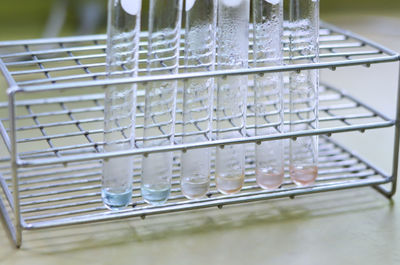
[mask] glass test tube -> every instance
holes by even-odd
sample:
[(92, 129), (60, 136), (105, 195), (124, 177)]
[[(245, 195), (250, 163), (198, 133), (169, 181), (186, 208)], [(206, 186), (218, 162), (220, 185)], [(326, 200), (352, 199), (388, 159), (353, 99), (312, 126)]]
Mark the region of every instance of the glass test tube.
[[(186, 0), (186, 22), (185, 45), (185, 72), (211, 71), (215, 70), (215, 45), (217, 0)], [(203, 79), (189, 79), (185, 81), (184, 86), (183, 117), (183, 143), (189, 143), (209, 141), (211, 136), (213, 105), (214, 78), (205, 78)], [(189, 150), (181, 155), (181, 186), (182, 192), (187, 198), (192, 199), (200, 198), (206, 195), (209, 189), (210, 183), (210, 148)]]
[[(248, 68), (249, 22), (250, 0), (219, 0), (217, 26), (217, 50), (218, 70), (237, 69)], [(227, 78), (218, 78), (217, 103), (217, 139), (223, 139), (241, 138), (246, 135), (246, 104), (248, 76), (227, 76)], [(217, 148), (216, 157), (216, 184), (219, 191), (224, 194), (229, 194), (239, 192), (243, 186), (245, 171), (245, 145), (227, 145), (222, 148)]]
[[(289, 7), (289, 20), (287, 24), (289, 39), (289, 55), (291, 64), (315, 63), (319, 61), (319, 0), (291, 0)], [(293, 132), (310, 130), (318, 128), (318, 99), (319, 77), (319, 70), (304, 70), (300, 72), (290, 72), (289, 79), (290, 131)], [(318, 174), (318, 136), (308, 136), (306, 137), (300, 137), (295, 140), (290, 140), (289, 156), (289, 169), (291, 178), (296, 185), (301, 186), (306, 186), (314, 183)]]
[[(109, 78), (133, 77), (137, 75), (138, 65), (138, 57), (140, 26), (141, 0), (132, 1), (126, 0), (109, 0), (108, 13), (108, 30), (107, 47), (106, 70)], [(105, 98), (104, 137), (104, 152), (128, 150), (134, 148), (135, 129), (136, 89), (136, 85), (129, 84), (127, 85), (111, 85), (106, 88)], [(103, 162), (102, 189), (102, 198), (104, 203), (107, 208), (115, 210), (121, 209), (127, 206), (130, 202), (132, 197), (133, 157), (106, 158)], [(119, 73), (119, 75), (112, 75)]]
[[(178, 73), (181, 23), (182, 5), (182, 0), (150, 0), (149, 32), (148, 43), (147, 69), (148, 75), (169, 75)], [(145, 104), (144, 131), (144, 147), (156, 147), (174, 144), (175, 124), (176, 96), (177, 92), (177, 81), (163, 81), (161, 82), (149, 82), (146, 87)], [(143, 199), (147, 202), (154, 205), (163, 204), (168, 198), (170, 193), (172, 172), (173, 156), (173, 152), (163, 152), (161, 153), (153, 153), (143, 157), (142, 166), (142, 176), (141, 191)]]
[[(278, 66), (283, 64), (282, 44), (283, 16), (283, 0), (253, 0), (253, 17), (254, 59), (256, 67)], [(255, 123), (256, 127), (255, 132), (257, 136), (276, 134), (280, 133), (283, 128), (283, 78), (282, 73), (266, 73), (262, 76), (256, 75), (255, 78), (254, 96), (255, 110)], [(282, 139), (275, 141), (267, 141), (255, 146), (256, 150), (256, 180), (259, 186), (265, 189), (275, 189), (280, 187), (284, 179), (284, 147)]]

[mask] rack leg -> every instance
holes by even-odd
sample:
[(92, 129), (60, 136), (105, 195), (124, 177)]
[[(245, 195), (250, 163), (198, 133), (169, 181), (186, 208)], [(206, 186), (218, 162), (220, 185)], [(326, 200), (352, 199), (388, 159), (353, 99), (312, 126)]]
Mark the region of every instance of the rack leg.
[(395, 129), (394, 144), (393, 159), (392, 178), (391, 189), (389, 190), (384, 190), (386, 194), (386, 196), (390, 198), (394, 196), (396, 192), (397, 188), (398, 169), (399, 157), (400, 132), (400, 63), (399, 66), (399, 73), (398, 88), (397, 93), (396, 114), (396, 122)]
[(384, 196), (389, 199), (391, 199), (393, 195), (391, 190), (389, 190), (382, 186), (372, 186), (373, 188)]
[(20, 213), (19, 187), (17, 157), (18, 156), (17, 152), (16, 123), (15, 98), (15, 89), (10, 88), (8, 92), (9, 108), (10, 133), (11, 147), (11, 155), (12, 177), (13, 193), (13, 197), (14, 205), (13, 203), (14, 217), (14, 234), (13, 239), (17, 248), (21, 247), (22, 239), (21, 214)]
[(6, 231), (9, 238), (13, 243), (16, 247), (19, 247), (17, 243), (17, 232), (13, 223), (9, 215), (8, 214), (5, 204), (4, 204), (2, 199), (0, 197), (0, 211), (1, 221), (2, 221)]
[(14, 204), (14, 219), (15, 219), (14, 223), (15, 231), (15, 237), (13, 238), (15, 243), (15, 245), (18, 249), (21, 246), (22, 242), (22, 232), (21, 221), (19, 197), (19, 189), (18, 180), (17, 167), (16, 163), (13, 163), (12, 176), (13, 174), (13, 184)]

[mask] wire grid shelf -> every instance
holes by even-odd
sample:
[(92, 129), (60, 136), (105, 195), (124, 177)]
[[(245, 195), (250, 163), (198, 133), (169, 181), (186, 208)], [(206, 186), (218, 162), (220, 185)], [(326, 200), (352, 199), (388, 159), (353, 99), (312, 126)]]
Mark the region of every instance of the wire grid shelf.
[[(34, 166), (46, 163), (55, 163), (104, 158), (104, 154), (99, 154), (99, 148), (103, 145), (102, 140), (103, 114), (102, 95), (93, 94), (92, 87), (102, 94), (104, 85), (128, 82), (138, 82), (139, 88), (146, 82), (169, 79), (182, 79), (193, 76), (220, 76), (238, 74), (260, 74), (272, 71), (300, 70), (314, 68), (331, 68), (333, 71), (336, 67), (361, 64), (368, 66), (374, 63), (397, 61), (399, 55), (385, 48), (330, 25), (323, 24), (320, 31), (320, 53), (321, 63), (315, 64), (262, 68), (250, 68), (246, 70), (221, 71), (162, 76), (145, 77), (142, 69), (140, 78), (120, 80), (98, 80), (105, 78), (105, 35), (26, 41), (0, 42), (0, 65), (12, 91), (20, 94), (77, 88), (85, 90), (84, 96), (51, 98), (50, 94), (41, 95), (41, 99), (30, 101), (19, 101), (16, 105), (16, 142), (19, 160), (22, 166)], [(385, 127), (393, 125), (394, 121), (370, 107), (359, 102), (354, 98), (330, 87), (321, 98), (325, 104), (321, 114), (320, 129), (312, 131), (261, 137), (254, 137), (250, 134), (241, 139), (236, 139), (236, 143), (253, 141), (302, 136), (312, 134), (320, 134)], [(10, 123), (4, 110), (1, 120), (0, 131), (6, 143), (7, 149), (11, 151)], [(208, 147), (231, 143), (232, 140), (190, 145), (179, 145), (179, 136), (177, 144), (166, 148), (170, 150), (180, 150), (185, 148)], [(140, 63), (146, 63), (146, 35), (142, 34), (140, 50), (141, 56)], [(139, 148), (129, 153), (132, 154), (144, 154), (158, 150)], [(139, 119), (143, 117), (143, 105), (138, 106)], [(0, 109), (7, 107), (7, 103), (2, 103)], [(143, 93), (138, 101), (143, 103)], [(366, 122), (367, 118), (376, 118), (372, 121)], [(250, 42), (250, 58), (253, 56)], [(253, 129), (249, 120), (249, 132)], [(337, 95), (328, 94), (335, 91)], [(252, 113), (252, 109), (249, 105), (249, 112)], [(77, 154), (85, 154), (78, 158)], [(138, 141), (139, 146), (141, 140), (139, 136)], [(7, 53), (1, 54), (6, 49)], [(336, 104), (342, 100), (342, 104)]]
[[(0, 42), (0, 64), (4, 74), (10, 86), (17, 86), (23, 91), (35, 91), (47, 88), (44, 84), (49, 84), (55, 89), (54, 84), (70, 83), (74, 81), (73, 87), (82, 86), (78, 81), (102, 80), (106, 78), (105, 63), (106, 35), (95, 35), (93, 36), (72, 37), (49, 39), (27, 40), (20, 41)], [(312, 65), (297, 65), (293, 67), (286, 66), (254, 69), (223, 72), (211, 72), (207, 75), (214, 76), (239, 73), (262, 73), (272, 71), (285, 71), (315, 68), (331, 68), (354, 65), (364, 65), (369, 66), (374, 63), (394, 62), (398, 60), (398, 54), (378, 44), (372, 42), (354, 34), (325, 23), (321, 23), (320, 36), (320, 63)], [(147, 38), (146, 33), (141, 33), (139, 64), (146, 64), (147, 48)], [(181, 59), (183, 60), (184, 35), (181, 41)], [(180, 79), (188, 77), (182, 74), (180, 77), (172, 76), (165, 78)], [(139, 75), (145, 75), (146, 66), (139, 70)], [(252, 58), (252, 43), (250, 40), (250, 53), (248, 57)], [(251, 58), (248, 65), (252, 65)], [(149, 80), (142, 78), (142, 82)], [(153, 76), (150, 80), (156, 80)], [(183, 66), (180, 71), (184, 72)]]
[[(101, 184), (101, 161), (94, 161), (82, 163), (74, 163), (66, 167), (62, 165), (52, 166), (42, 166), (31, 169), (19, 169), (20, 187), (20, 202), (24, 228), (33, 229), (63, 225), (84, 223), (97, 220), (104, 220), (125, 217), (143, 217), (150, 215), (183, 210), (225, 205), (243, 202), (248, 202), (271, 198), (277, 198), (287, 196), (293, 196), (310, 192), (319, 192), (332, 189), (345, 188), (350, 185), (363, 186), (387, 183), (390, 178), (386, 175), (381, 175), (357, 156), (330, 140), (321, 140), (320, 146), (319, 169), (319, 177), (317, 183), (311, 188), (298, 188), (293, 185), (286, 171), (285, 183), (278, 191), (265, 191), (258, 187), (254, 175), (254, 145), (249, 145), (247, 149), (246, 162), (246, 174), (245, 185), (240, 194), (226, 196), (219, 194), (215, 187), (213, 176), (210, 191), (205, 199), (194, 201), (189, 201), (185, 199), (180, 190), (179, 173), (179, 153), (175, 153), (171, 196), (166, 204), (160, 207), (147, 205), (142, 199), (140, 193), (140, 158), (136, 159), (133, 183), (134, 188), (132, 202), (128, 209), (117, 213), (108, 211), (103, 205), (100, 194)], [(3, 160), (0, 171), (5, 182), (9, 183), (12, 177), (8, 163)]]
[[(301, 188), (293, 186), (286, 173), (285, 183), (279, 190), (265, 191), (258, 188), (254, 176), (254, 144), (264, 141), (299, 137), (310, 135), (330, 135), (337, 132), (358, 131), (396, 126), (396, 136), (399, 137), (397, 122), (338, 89), (323, 84), (320, 88), (319, 128), (315, 130), (264, 136), (254, 136), (254, 113), (252, 104), (248, 104), (248, 134), (238, 139), (220, 140), (191, 144), (181, 144), (179, 133), (174, 146), (141, 148), (140, 130), (144, 127), (138, 122), (137, 127), (137, 149), (124, 152), (102, 153), (104, 86), (137, 82), (139, 86), (137, 115), (139, 122), (143, 117), (144, 93), (140, 88), (147, 82), (204, 77), (214, 77), (240, 74), (251, 75), (280, 71), (285, 72), (321, 68), (335, 69), (342, 66), (363, 65), (368, 67), (372, 64), (399, 61), (398, 54), (361, 37), (327, 24), (322, 24), (320, 31), (320, 63), (224, 71), (204, 72), (192, 74), (184, 73), (184, 68), (179, 75), (145, 77), (143, 71), (138, 78), (105, 80), (105, 35), (36, 40), (0, 42), (0, 67), (9, 86), (9, 103), (0, 103), (0, 130), (3, 140), (0, 149), (6, 155), (0, 159), (0, 184), (3, 191), (0, 203), (0, 209), (17, 246), (21, 244), (21, 229), (36, 229), (157, 214), (253, 201), (364, 186), (372, 186), (390, 198), (396, 190), (388, 191), (377, 185), (396, 182), (397, 172), (398, 141), (395, 140), (394, 162), (392, 175), (388, 175), (349, 150), (327, 137), (322, 137), (320, 143), (320, 167), (318, 182), (312, 187)], [(196, 201), (187, 201), (181, 194), (179, 184), (179, 156), (182, 151), (193, 148), (220, 147), (227, 144), (248, 144), (245, 187), (239, 194), (226, 196), (218, 193), (213, 182), (207, 198)], [(133, 203), (128, 210), (117, 212), (106, 211), (100, 197), (101, 159), (134, 154), (137, 160), (135, 165)], [(139, 172), (141, 155), (165, 151), (175, 151), (173, 187), (170, 200), (164, 205), (159, 207), (145, 205), (140, 196), (139, 185), (140, 179)], [(146, 49), (146, 35), (142, 34), (140, 63), (145, 63)], [(177, 125), (181, 124), (180, 96), (178, 100)], [(249, 78), (249, 97), (252, 97), (252, 78)], [(9, 211), (14, 211), (14, 220)]]
[[(94, 159), (98, 159), (106, 155), (100, 151), (103, 145), (103, 128), (104, 94), (91, 94), (91, 95), (63, 97), (47, 99), (25, 100), (16, 103), (16, 111), (22, 114), (16, 117), (16, 129), (17, 139), (16, 143), (19, 151), (18, 158), (25, 163), (21, 166), (31, 166), (72, 162)], [(394, 121), (354, 98), (337, 89), (327, 86), (320, 86), (320, 113), (318, 133), (323, 134), (357, 130), (364, 131), (368, 129), (388, 127), (393, 125)], [(248, 104), (248, 118), (247, 129), (248, 137), (236, 140), (240, 142), (254, 142), (255, 140), (266, 139), (287, 138), (289, 134), (296, 138), (299, 134), (306, 135), (315, 134), (315, 132), (286, 133), (260, 137), (254, 137), (254, 109), (253, 104)], [(141, 148), (143, 125), (139, 123), (136, 127), (138, 137), (136, 139), (138, 148), (131, 151), (137, 155), (158, 151)], [(138, 122), (144, 117), (144, 94), (140, 92), (138, 96), (137, 117)], [(178, 131), (175, 146), (165, 147), (174, 150), (192, 147), (190, 145), (182, 145), (180, 139), (183, 133)], [(11, 131), (8, 118), (0, 118), (0, 126), (3, 130), (6, 137)], [(215, 141), (201, 143), (207, 147), (215, 146), (228, 143), (213, 140)], [(182, 124), (181, 116), (182, 110), (177, 108), (177, 126)], [(0, 103), (0, 112), (7, 113), (8, 103)], [(9, 138), (7, 138), (6, 147), (11, 150)], [(160, 128), (163, 123), (158, 124)]]

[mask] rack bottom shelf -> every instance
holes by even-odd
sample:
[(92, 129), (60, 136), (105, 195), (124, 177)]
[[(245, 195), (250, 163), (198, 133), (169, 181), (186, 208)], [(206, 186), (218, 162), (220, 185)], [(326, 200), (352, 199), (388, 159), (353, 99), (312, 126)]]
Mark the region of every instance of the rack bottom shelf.
[[(179, 183), (179, 156), (175, 160), (173, 184), (170, 200), (164, 205), (155, 207), (147, 205), (140, 196), (140, 184), (139, 167), (135, 171), (132, 204), (125, 210), (117, 212), (108, 211), (103, 205), (100, 197), (101, 165), (100, 161), (71, 164), (66, 168), (61, 165), (57, 168), (45, 166), (31, 169), (21, 169), (20, 176), (20, 190), (22, 221), (22, 228), (27, 230), (103, 221), (133, 217), (144, 217), (151, 215), (212, 207), (220, 207), (227, 205), (286, 197), (329, 191), (368, 186), (374, 186), (390, 182), (391, 178), (378, 170), (358, 156), (337, 143), (328, 138), (321, 137), (320, 143), (319, 174), (316, 184), (310, 187), (295, 187), (286, 173), (285, 181), (280, 189), (270, 191), (262, 190), (257, 186), (254, 175), (254, 145), (249, 144), (246, 157), (247, 163), (245, 183), (244, 187), (240, 193), (233, 195), (223, 195), (217, 192), (213, 178), (212, 178), (210, 191), (207, 198), (195, 201), (186, 200), (181, 193)], [(0, 178), (11, 188), (11, 180), (9, 174), (9, 169), (2, 167)]]

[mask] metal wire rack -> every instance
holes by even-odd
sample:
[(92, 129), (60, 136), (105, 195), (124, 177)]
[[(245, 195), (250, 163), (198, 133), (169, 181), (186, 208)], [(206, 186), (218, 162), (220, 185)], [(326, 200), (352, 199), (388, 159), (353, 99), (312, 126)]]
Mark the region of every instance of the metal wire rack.
[[(6, 222), (9, 233), (16, 246), (21, 246), (23, 230), (39, 229), (133, 217), (143, 217), (150, 215), (225, 205), (357, 187), (372, 186), (389, 198), (395, 193), (399, 144), (400, 110), (395, 120), (390, 118), (366, 104), (336, 88), (325, 85), (320, 86), (320, 127), (315, 130), (264, 136), (254, 136), (252, 120), (254, 116), (253, 105), (248, 103), (248, 133), (241, 138), (189, 144), (182, 144), (178, 133), (175, 145), (142, 149), (141, 140), (144, 99), (142, 86), (149, 82), (168, 80), (184, 80), (188, 78), (219, 77), (230, 75), (260, 75), (270, 72), (285, 72), (327, 68), (334, 70), (338, 67), (358, 65), (369, 66), (373, 64), (399, 61), (399, 54), (354, 34), (323, 23), (320, 32), (320, 63), (210, 72), (184, 73), (184, 69), (176, 75), (146, 77), (142, 74), (137, 78), (105, 80), (105, 35), (4, 42), (0, 42), (0, 68), (8, 84), (8, 102), (0, 103), (0, 131), (3, 141), (0, 146), (0, 185), (2, 189), (0, 200), (0, 210)], [(239, 194), (226, 196), (218, 193), (213, 182), (207, 198), (195, 201), (188, 201), (180, 194), (179, 179), (179, 161), (180, 153), (193, 148), (222, 147), (229, 144), (247, 144), (245, 186)], [(287, 177), (281, 189), (266, 192), (257, 187), (254, 176), (254, 145), (265, 141), (300, 137), (309, 135), (323, 135), (320, 142), (320, 168), (318, 181), (314, 186), (303, 188), (295, 187)], [(128, 83), (137, 83), (139, 87), (137, 114), (137, 149), (121, 152), (102, 153), (104, 86)], [(391, 174), (387, 174), (343, 146), (328, 137), (334, 133), (374, 129), (391, 127), (395, 129), (393, 169)], [(118, 212), (108, 212), (102, 204), (100, 196), (101, 164), (103, 158), (134, 155), (136, 159), (133, 181), (134, 185), (133, 202), (129, 209)], [(170, 200), (163, 206), (148, 206), (142, 201), (138, 187), (140, 182), (140, 159), (142, 155), (167, 151), (175, 151), (173, 186)], [(142, 34), (140, 62), (145, 63), (146, 47), (146, 33)], [(178, 93), (177, 126), (181, 125), (179, 105), (182, 93)], [(252, 97), (252, 78), (249, 78), (249, 97)], [(392, 188), (388, 190), (379, 185), (391, 182)]]

